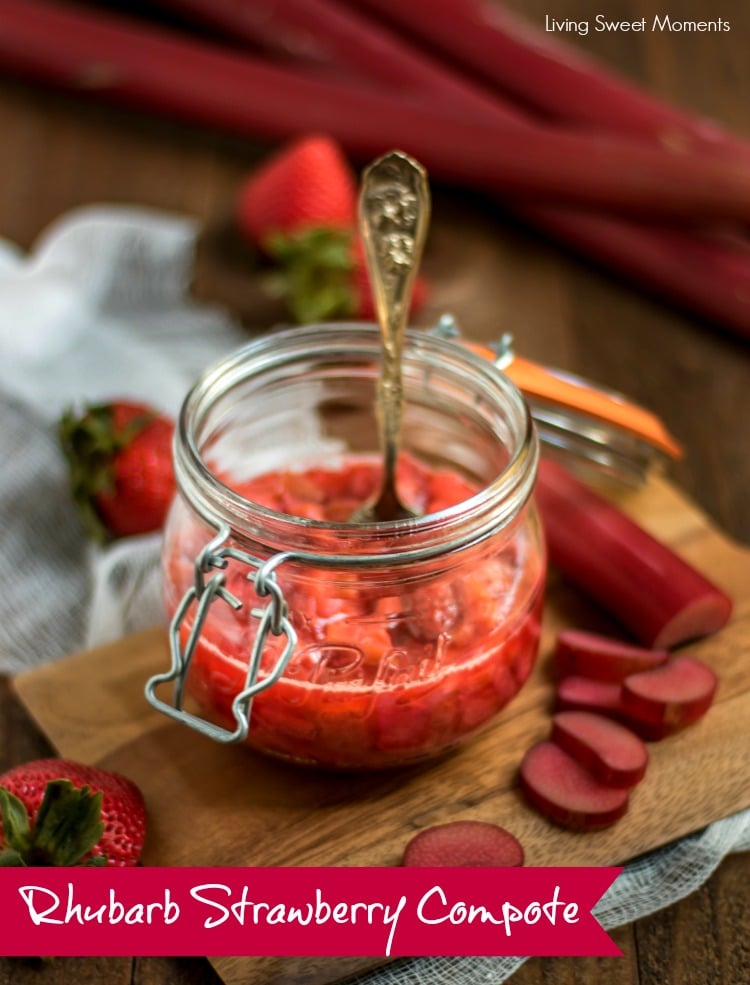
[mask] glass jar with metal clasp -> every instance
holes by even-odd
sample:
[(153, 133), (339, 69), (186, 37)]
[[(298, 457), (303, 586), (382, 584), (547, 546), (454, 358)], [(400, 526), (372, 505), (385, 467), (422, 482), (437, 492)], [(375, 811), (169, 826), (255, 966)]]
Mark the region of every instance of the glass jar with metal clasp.
[(336, 769), (376, 769), (427, 760), (460, 745), (493, 721), (524, 685), (537, 657), (546, 562), (533, 495), (538, 456), (537, 436), (527, 404), (514, 384), (494, 364), (440, 333), (406, 331), (403, 367), (405, 405), (398, 487), (418, 516), (387, 522), (353, 523), (357, 508), (376, 492), (381, 464), (374, 414), (380, 355), (379, 331), (369, 324), (336, 324), (290, 329), (262, 336), (206, 371), (184, 401), (175, 442), (175, 468), (179, 491), (166, 524), (163, 559), (165, 607), (169, 618), (172, 668), (148, 681), (147, 697), (159, 710), (220, 742), (241, 742), (287, 760)]

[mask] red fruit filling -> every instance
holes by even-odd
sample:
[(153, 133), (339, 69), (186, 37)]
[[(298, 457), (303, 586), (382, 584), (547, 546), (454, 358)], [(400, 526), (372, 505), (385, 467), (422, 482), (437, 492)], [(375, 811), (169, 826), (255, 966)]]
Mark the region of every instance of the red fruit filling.
[[(353, 570), (278, 567), (277, 573), (299, 641), (282, 678), (253, 699), (249, 744), (292, 760), (340, 768), (379, 768), (423, 759), (447, 750), (486, 724), (517, 693), (533, 666), (539, 643), (543, 577), (542, 565), (525, 559), (532, 546), (519, 534), (511, 548), (412, 582), (391, 572), (370, 583)], [(245, 566), (229, 562), (226, 587), (246, 602), (238, 613), (218, 601), (210, 608), (192, 663), (187, 687), (209, 716), (232, 726), (231, 704), (242, 687), (258, 622), (246, 614), (257, 603)], [(233, 487), (245, 498), (286, 514), (339, 522), (374, 495), (379, 485), (379, 462), (354, 458), (337, 468), (268, 473)], [(457, 504), (478, 490), (452, 471), (431, 470), (410, 458), (400, 463), (402, 495), (421, 513)], [(187, 537), (167, 562), (168, 608), (173, 610), (193, 575)], [(261, 676), (271, 671), (282, 649), (284, 638), (269, 637), (264, 650)], [(337, 531), (336, 553), (346, 552), (343, 533)], [(185, 637), (190, 630), (189, 618), (181, 628)]]

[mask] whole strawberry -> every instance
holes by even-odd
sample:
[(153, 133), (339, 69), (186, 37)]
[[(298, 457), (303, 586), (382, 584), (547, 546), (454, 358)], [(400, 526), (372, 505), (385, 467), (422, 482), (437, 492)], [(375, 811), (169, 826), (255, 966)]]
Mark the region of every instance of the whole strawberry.
[(313, 134), (292, 142), (270, 157), (249, 177), (240, 189), (237, 217), (238, 225), (247, 238), (261, 251), (275, 254), (274, 243), (280, 238), (292, 239), (311, 230), (344, 231), (348, 233), (353, 227), (356, 215), (356, 184), (354, 175), (339, 144), (324, 135)]
[(15, 767), (0, 776), (0, 808), (2, 812), (2, 827), (0, 831), (0, 866), (22, 865), (66, 866), (83, 865), (134, 866), (139, 862), (146, 834), (146, 813), (142, 794), (133, 782), (121, 775), (67, 760), (50, 758), (31, 762)]
[[(254, 171), (241, 187), (237, 207), (237, 224), (249, 241), (271, 261), (271, 272), (266, 281), (269, 291), (284, 302), (295, 321), (308, 324), (330, 319), (348, 318), (372, 321), (374, 310), (362, 247), (356, 234), (357, 182), (340, 145), (325, 135), (309, 135), (285, 146)], [(414, 314), (425, 300), (425, 282), (417, 279), (411, 309)]]
[(119, 400), (114, 402), (87, 406), (81, 414), (71, 410), (65, 413), (59, 424), (59, 438), (69, 466), (73, 494), (89, 534), (99, 540), (151, 532), (161, 528), (175, 491), (175, 483), (171, 451), (174, 426), (172, 420), (143, 403)]

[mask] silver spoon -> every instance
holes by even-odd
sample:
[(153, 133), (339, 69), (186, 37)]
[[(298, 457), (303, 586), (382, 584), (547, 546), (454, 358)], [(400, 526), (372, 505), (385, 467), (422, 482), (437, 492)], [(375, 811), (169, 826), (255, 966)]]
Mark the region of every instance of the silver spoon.
[(375, 501), (357, 510), (350, 520), (357, 523), (393, 521), (417, 516), (399, 498), (395, 475), (401, 432), (404, 400), (402, 370), (403, 338), (408, 317), (413, 286), (426, 238), (430, 211), (429, 186), (425, 169), (405, 153), (393, 151), (373, 162), (363, 173), (359, 202), (359, 220), (381, 335), (382, 359), (378, 389), (378, 421), (383, 462), (382, 486)]

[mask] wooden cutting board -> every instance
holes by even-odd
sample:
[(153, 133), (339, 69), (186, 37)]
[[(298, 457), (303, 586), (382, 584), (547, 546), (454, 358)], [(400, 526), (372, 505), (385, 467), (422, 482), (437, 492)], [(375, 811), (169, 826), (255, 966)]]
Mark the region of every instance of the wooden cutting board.
[[(721, 679), (715, 705), (703, 720), (676, 736), (652, 746), (648, 776), (634, 792), (627, 816), (610, 830), (580, 835), (554, 827), (525, 805), (515, 787), (516, 770), (525, 748), (548, 733), (552, 691), (548, 657), (557, 629), (567, 625), (606, 631), (611, 628), (599, 613), (559, 580), (550, 578), (540, 661), (523, 691), (487, 732), (461, 751), (434, 765), (380, 775), (340, 776), (291, 767), (242, 749), (222, 747), (153, 712), (142, 697), (146, 677), (168, 665), (164, 632), (152, 630), (22, 675), (14, 681), (18, 694), (60, 754), (126, 773), (142, 787), (149, 810), (151, 829), (144, 862), (154, 865), (397, 865), (410, 835), (423, 826), (452, 819), (473, 818), (501, 823), (521, 838), (530, 865), (616, 865), (750, 805), (750, 551), (733, 544), (668, 483), (656, 479), (641, 490), (620, 493), (620, 506), (722, 586), (737, 602), (732, 622), (720, 634), (686, 649), (712, 665)], [(212, 963), (228, 985), (332, 982), (373, 960), (219, 959)]]

